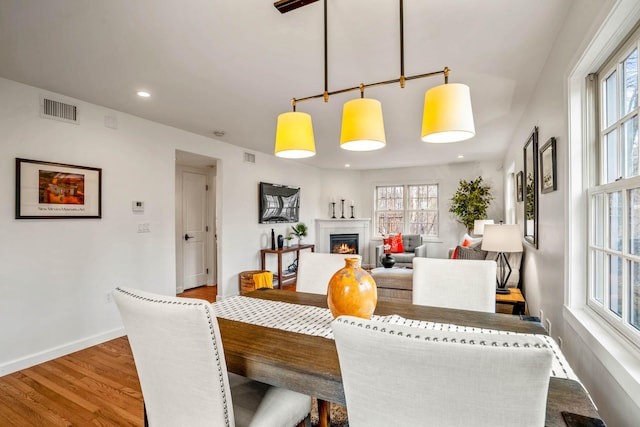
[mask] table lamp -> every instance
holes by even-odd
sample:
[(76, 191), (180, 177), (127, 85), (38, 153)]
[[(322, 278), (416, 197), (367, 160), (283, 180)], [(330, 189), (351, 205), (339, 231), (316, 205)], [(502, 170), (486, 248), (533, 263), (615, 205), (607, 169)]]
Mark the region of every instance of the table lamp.
[(508, 279), (511, 274), (512, 270), (507, 258), (507, 253), (523, 251), (522, 243), (519, 226), (515, 224), (505, 225), (484, 225), (483, 238), (481, 249), (486, 251), (499, 253), (496, 260), (498, 265), (497, 285), (496, 293), (503, 294), (509, 294), (510, 292), (506, 287)]
[(494, 224), (494, 220), (490, 219), (483, 219), (481, 220), (474, 220), (474, 227), (473, 234), (476, 235), (482, 236), (483, 234), (485, 225), (489, 224), (493, 225)]

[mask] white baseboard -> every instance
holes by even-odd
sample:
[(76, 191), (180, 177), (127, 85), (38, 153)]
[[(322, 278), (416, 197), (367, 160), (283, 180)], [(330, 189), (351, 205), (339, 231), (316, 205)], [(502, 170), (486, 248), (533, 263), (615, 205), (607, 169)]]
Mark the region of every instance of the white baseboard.
[(77, 351), (126, 335), (124, 328), (122, 327), (116, 329), (82, 339), (59, 346), (40, 352), (29, 355), (15, 360), (0, 364), (0, 376), (8, 375), (14, 372), (34, 366)]

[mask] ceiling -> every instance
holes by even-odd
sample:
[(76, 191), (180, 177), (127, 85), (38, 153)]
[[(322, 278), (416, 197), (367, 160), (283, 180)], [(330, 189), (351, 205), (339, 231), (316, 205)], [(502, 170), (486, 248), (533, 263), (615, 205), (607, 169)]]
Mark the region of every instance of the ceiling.
[[(97, 1), (75, 0), (0, 0), (0, 76), (240, 146), (252, 151), (273, 154), (277, 114), (291, 110), (290, 99), (320, 94), (324, 89), (323, 34), (323, 5), (322, 0), (285, 14), (276, 11), (272, 0), (223, 1), (219, 0), (119, 0)], [(339, 148), (342, 103), (359, 95), (355, 92), (332, 96), (328, 103), (316, 99), (297, 104), (297, 110), (312, 114), (317, 156), (298, 161), (318, 167), (364, 169), (442, 164), (502, 158), (531, 95), (572, 0), (458, 0), (452, 1), (404, 0), (405, 76), (451, 68), (449, 81), (470, 85), (477, 135), (470, 140), (448, 144), (427, 144), (420, 140), (422, 105), (426, 89), (444, 82), (441, 76), (408, 81), (404, 90), (396, 84), (367, 89), (365, 95), (382, 101), (388, 146), (374, 152), (350, 152)], [(398, 0), (328, 0), (328, 79), (329, 91), (400, 77), (399, 17)], [(135, 94), (141, 88), (152, 93), (146, 100)], [(216, 129), (226, 132), (222, 137), (213, 136)]]

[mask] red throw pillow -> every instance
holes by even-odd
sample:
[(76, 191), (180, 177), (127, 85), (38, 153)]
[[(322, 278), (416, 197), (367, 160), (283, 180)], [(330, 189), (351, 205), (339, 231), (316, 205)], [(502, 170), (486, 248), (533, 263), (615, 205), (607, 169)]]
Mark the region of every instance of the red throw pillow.
[(404, 248), (402, 240), (402, 236), (401, 233), (399, 233), (391, 237), (391, 245), (390, 252), (393, 253), (404, 253)]
[(471, 242), (469, 240), (465, 239), (462, 244), (461, 246), (466, 247), (470, 246)]
[(383, 238), (383, 249), (385, 254), (391, 253), (391, 241), (392, 241), (391, 237), (387, 238)]
[(452, 257), (452, 259), (457, 259), (458, 257), (458, 247), (457, 245), (453, 252)]

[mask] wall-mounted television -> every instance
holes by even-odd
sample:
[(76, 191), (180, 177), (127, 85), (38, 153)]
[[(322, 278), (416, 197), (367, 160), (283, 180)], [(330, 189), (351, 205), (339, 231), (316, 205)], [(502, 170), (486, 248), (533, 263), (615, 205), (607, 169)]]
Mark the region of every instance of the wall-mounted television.
[(298, 222), (299, 218), (300, 194), (300, 188), (261, 182), (259, 185), (259, 223), (289, 223)]

